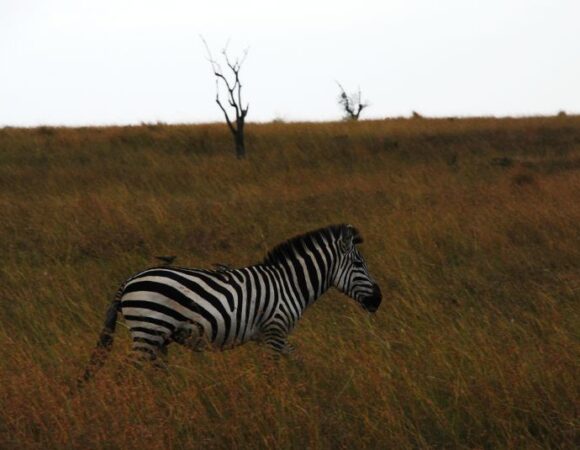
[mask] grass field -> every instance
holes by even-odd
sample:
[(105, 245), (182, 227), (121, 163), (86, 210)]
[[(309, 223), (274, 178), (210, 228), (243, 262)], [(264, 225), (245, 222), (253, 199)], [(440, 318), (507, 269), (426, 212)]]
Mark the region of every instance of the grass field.
[[(575, 448), (580, 442), (580, 116), (554, 118), (430, 120), (424, 119), (308, 124), (248, 124), (247, 160), (236, 161), (226, 125), (172, 126), (153, 124), (133, 127), (0, 129), (0, 449), (285, 448), (443, 448), (502, 449)], [(191, 354), (179, 347), (170, 347), (170, 373), (130, 368), (123, 361), (129, 346), (128, 331), (120, 326), (110, 359), (95, 381), (80, 392), (70, 393), (96, 341), (107, 306), (119, 284), (133, 272), (156, 263), (153, 255), (176, 254), (180, 265), (206, 267), (215, 262), (241, 266), (259, 261), (270, 247), (298, 233), (341, 221), (354, 224), (365, 235), (361, 250), (384, 293), (382, 308), (372, 317), (338, 292), (329, 292), (305, 314), (291, 338), (303, 360), (270, 362), (260, 347), (250, 344), (228, 353)]]

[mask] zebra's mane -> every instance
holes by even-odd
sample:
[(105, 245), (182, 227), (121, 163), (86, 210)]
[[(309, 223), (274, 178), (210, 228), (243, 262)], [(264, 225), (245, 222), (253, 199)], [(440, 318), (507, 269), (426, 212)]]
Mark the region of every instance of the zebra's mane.
[(335, 225), (332, 225), (295, 236), (277, 245), (270, 250), (262, 262), (262, 264), (267, 265), (274, 264), (281, 261), (286, 260), (288, 256), (293, 255), (295, 247), (302, 248), (302, 242), (315, 236), (319, 236), (329, 238), (337, 238), (348, 233), (352, 233), (354, 243), (362, 243), (363, 241), (361, 234), (356, 228), (346, 224), (339, 224)]

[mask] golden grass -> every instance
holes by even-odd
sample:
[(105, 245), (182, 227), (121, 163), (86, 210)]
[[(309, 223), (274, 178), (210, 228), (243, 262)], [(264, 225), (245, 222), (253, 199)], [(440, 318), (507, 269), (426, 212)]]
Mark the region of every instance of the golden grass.
[[(580, 147), (580, 117), (516, 119), (404, 120), (309, 124), (249, 124), (247, 161), (236, 161), (225, 125), (82, 128), (0, 129), (0, 299), (0, 448), (434, 448), (573, 448), (579, 443)], [(180, 347), (170, 348), (171, 366), (168, 375), (127, 367), (123, 360), (129, 344), (127, 331), (120, 326), (110, 360), (94, 382), (75, 395), (69, 393), (92, 351), (108, 304), (118, 284), (133, 272), (155, 263), (153, 254), (177, 254), (181, 265), (208, 267), (213, 261), (240, 266), (259, 261), (270, 247), (293, 235), (336, 222), (350, 222), (362, 230), (365, 240), (362, 250), (386, 297), (380, 311), (371, 317), (335, 291), (308, 310), (292, 338), (303, 361), (267, 362), (261, 349), (251, 344), (223, 354), (190, 354)], [(501, 166), (493, 158), (511, 158)]]

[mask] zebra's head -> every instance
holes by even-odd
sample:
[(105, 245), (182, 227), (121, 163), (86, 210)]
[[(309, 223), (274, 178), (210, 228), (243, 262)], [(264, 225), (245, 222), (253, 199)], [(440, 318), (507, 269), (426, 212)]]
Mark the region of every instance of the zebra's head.
[(340, 235), (336, 241), (336, 247), (338, 255), (338, 259), (334, 276), (332, 282), (333, 286), (343, 293), (360, 303), (363, 308), (370, 312), (376, 312), (382, 300), (382, 296), (380, 288), (368, 271), (367, 265), (356, 244), (362, 243), (362, 238), (357, 229), (349, 225), (344, 225), (340, 231)]

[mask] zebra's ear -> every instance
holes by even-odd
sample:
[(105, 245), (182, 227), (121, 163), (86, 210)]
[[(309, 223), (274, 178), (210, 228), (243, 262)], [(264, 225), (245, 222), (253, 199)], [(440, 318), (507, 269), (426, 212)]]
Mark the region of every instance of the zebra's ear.
[(342, 253), (347, 253), (351, 250), (353, 245), (352, 241), (345, 237), (341, 237), (338, 241), (339, 249), (340, 249)]
[(362, 240), (357, 230), (352, 225), (347, 225), (338, 241), (339, 247), (343, 253), (351, 252), (355, 244), (362, 242)]
[(355, 227), (351, 225), (348, 225), (350, 231), (352, 235), (352, 239), (354, 244), (361, 244), (363, 243), (363, 239), (358, 229)]

